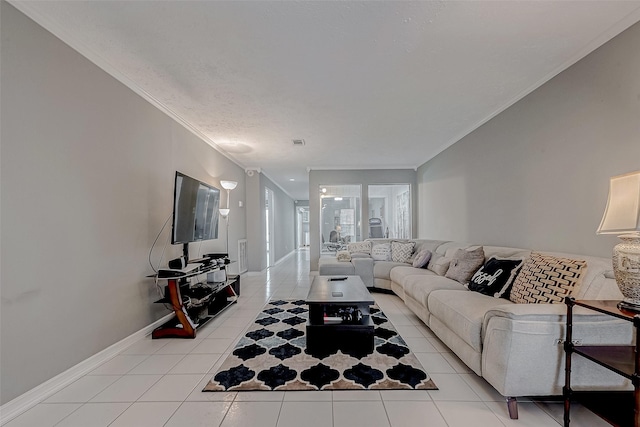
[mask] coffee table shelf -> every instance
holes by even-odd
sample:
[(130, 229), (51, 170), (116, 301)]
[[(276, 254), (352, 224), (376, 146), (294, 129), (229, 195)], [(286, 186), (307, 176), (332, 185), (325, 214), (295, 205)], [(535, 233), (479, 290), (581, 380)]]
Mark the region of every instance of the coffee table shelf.
[[(307, 351), (311, 354), (328, 354), (339, 349), (348, 352), (364, 355), (372, 353), (374, 348), (374, 324), (370, 315), (370, 308), (375, 302), (359, 276), (316, 276), (311, 286), (306, 302), (309, 307), (309, 319), (306, 326), (307, 334)], [(337, 323), (325, 323), (327, 314), (335, 315), (340, 309), (347, 309), (357, 314), (356, 319)]]

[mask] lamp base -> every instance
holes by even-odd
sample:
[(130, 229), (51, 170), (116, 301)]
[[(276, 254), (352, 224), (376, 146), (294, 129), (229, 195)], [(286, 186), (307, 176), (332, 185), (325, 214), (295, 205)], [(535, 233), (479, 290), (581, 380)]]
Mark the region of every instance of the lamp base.
[(631, 311), (633, 312), (640, 313), (640, 305), (635, 304), (623, 301), (621, 301), (617, 304), (617, 308), (621, 310)]
[(623, 241), (614, 247), (613, 258), (613, 267), (616, 281), (621, 292), (625, 299), (621, 304), (628, 310), (640, 312), (640, 233), (626, 234), (618, 237)]

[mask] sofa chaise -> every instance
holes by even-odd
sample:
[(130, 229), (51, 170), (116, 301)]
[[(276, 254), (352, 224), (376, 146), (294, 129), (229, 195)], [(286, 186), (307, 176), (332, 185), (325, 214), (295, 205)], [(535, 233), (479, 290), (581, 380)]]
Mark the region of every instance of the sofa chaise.
[[(534, 256), (572, 260), (582, 263), (581, 279), (571, 295), (578, 299), (623, 299), (612, 273), (611, 259), (561, 253), (536, 252), (526, 249), (491, 246), (436, 240), (404, 240), (414, 243), (414, 253), (429, 251), (432, 257), (428, 268), (417, 268), (408, 263), (374, 259), (365, 253), (352, 253), (349, 261), (338, 261), (336, 257), (320, 258), (319, 275), (359, 275), (369, 288), (391, 291), (401, 298), (409, 309), (419, 317), (444, 344), (478, 375), (482, 377), (507, 399), (510, 418), (517, 418), (517, 397), (561, 395), (564, 382), (564, 360), (563, 339), (565, 335), (566, 305), (561, 303), (516, 303), (504, 298), (471, 291), (466, 284), (448, 277), (432, 265), (452, 260), (463, 251), (472, 251), (481, 246), (485, 262), (492, 258), (522, 261), (525, 266)], [(577, 307), (573, 310), (574, 339), (584, 344), (631, 344), (633, 339), (631, 323)], [(572, 389), (577, 390), (621, 390), (632, 389), (629, 381), (584, 358), (574, 358), (572, 365)], [(371, 239), (371, 247), (392, 242), (386, 239)], [(524, 283), (522, 267), (513, 278)]]

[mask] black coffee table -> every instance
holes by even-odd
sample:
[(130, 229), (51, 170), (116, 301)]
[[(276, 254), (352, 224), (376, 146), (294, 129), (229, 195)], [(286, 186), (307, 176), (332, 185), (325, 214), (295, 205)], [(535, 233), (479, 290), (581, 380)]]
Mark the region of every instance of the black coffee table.
[(309, 320), (306, 325), (307, 337), (307, 350), (310, 354), (317, 355), (330, 354), (338, 350), (360, 357), (373, 352), (374, 344), (374, 324), (370, 315), (370, 308), (375, 302), (359, 276), (316, 276), (312, 284), (306, 300), (309, 307)]

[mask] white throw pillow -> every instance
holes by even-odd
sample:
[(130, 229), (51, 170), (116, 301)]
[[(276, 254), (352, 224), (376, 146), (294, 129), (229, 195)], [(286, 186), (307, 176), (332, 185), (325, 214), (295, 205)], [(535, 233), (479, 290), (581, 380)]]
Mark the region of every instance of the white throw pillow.
[(358, 253), (369, 254), (371, 253), (371, 242), (369, 241), (364, 241), (362, 242), (356, 242), (350, 243), (347, 245), (347, 249), (350, 254)]
[(371, 256), (374, 260), (381, 261), (391, 261), (391, 243), (383, 243), (381, 244), (376, 244), (372, 246), (371, 252)]

